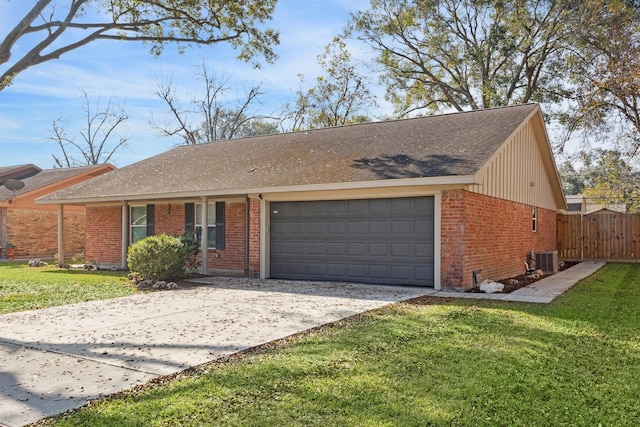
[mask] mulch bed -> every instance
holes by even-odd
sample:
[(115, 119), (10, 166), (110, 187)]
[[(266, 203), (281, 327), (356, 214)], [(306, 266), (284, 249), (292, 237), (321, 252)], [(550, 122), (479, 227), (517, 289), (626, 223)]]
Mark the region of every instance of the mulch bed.
[[(504, 284), (504, 289), (502, 293), (510, 293), (514, 291), (523, 287), (529, 286), (537, 281), (549, 276), (550, 275), (544, 275), (538, 278), (534, 278), (534, 277), (530, 275), (523, 274), (515, 277), (498, 280), (496, 282)], [(565, 262), (560, 264), (559, 271), (563, 271), (579, 263), (577, 262)], [(508, 284), (512, 279), (516, 279), (518, 283), (516, 284)]]

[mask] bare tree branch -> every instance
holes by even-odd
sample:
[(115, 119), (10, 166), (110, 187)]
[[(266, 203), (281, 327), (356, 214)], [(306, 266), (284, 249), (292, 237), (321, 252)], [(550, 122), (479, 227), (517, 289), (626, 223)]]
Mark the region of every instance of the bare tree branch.
[(56, 167), (70, 167), (108, 163), (116, 152), (128, 144), (129, 137), (116, 135), (116, 129), (129, 118), (122, 106), (114, 104), (111, 98), (102, 110), (100, 104), (100, 98), (96, 103), (95, 108), (97, 112), (93, 111), (88, 94), (83, 91), (83, 108), (85, 120), (85, 126), (76, 137), (70, 137), (67, 130), (68, 122), (63, 122), (62, 118), (57, 119), (52, 122), (51, 136), (47, 139), (56, 142), (62, 153), (61, 157), (52, 154)]

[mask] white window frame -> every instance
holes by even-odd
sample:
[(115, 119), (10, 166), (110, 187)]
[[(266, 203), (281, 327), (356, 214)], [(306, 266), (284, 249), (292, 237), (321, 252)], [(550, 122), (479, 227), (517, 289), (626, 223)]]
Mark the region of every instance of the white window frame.
[(532, 232), (537, 232), (537, 228), (538, 216), (537, 207), (533, 206), (532, 209)]
[[(216, 237), (217, 233), (216, 226), (216, 202), (209, 202), (208, 205), (208, 249), (216, 249)], [(202, 203), (196, 203), (194, 209), (194, 228), (196, 237), (199, 241), (199, 236), (201, 235), (202, 225)], [(213, 220), (213, 223), (210, 222)]]
[[(131, 205), (129, 208), (129, 244), (132, 244), (139, 240), (143, 240), (141, 238), (133, 242), (134, 234), (134, 228), (138, 229), (139, 228), (144, 228), (145, 237), (147, 237), (147, 227), (148, 223), (147, 212), (147, 205)], [(143, 208), (145, 211), (143, 218), (144, 218), (144, 224), (133, 224), (133, 219), (134, 221), (133, 210), (137, 208)]]

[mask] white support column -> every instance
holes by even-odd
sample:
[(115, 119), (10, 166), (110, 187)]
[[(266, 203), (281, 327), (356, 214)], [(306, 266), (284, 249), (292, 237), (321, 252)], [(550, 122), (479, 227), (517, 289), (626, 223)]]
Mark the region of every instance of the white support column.
[(122, 220), (121, 225), (121, 268), (126, 269), (127, 267), (127, 255), (129, 244), (129, 208), (128, 204), (125, 200), (122, 205), (121, 216)]
[(202, 217), (201, 244), (201, 274), (208, 275), (208, 197), (202, 197), (202, 212), (201, 219)]
[(58, 207), (58, 217), (57, 244), (58, 262), (58, 266), (61, 267), (65, 264), (64, 243), (64, 204), (59, 204)]

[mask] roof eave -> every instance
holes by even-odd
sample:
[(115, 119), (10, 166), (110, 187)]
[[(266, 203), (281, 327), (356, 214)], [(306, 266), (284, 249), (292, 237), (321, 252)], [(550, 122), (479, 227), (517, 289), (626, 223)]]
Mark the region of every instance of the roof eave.
[(64, 204), (75, 205), (80, 205), (98, 203), (131, 202), (149, 200), (164, 200), (209, 197), (215, 198), (236, 197), (241, 195), (258, 194), (283, 193), (322, 191), (349, 190), (402, 187), (456, 185), (466, 185), (479, 184), (472, 175), (456, 175), (456, 176), (392, 179), (338, 183), (311, 184), (301, 185), (234, 188), (218, 190), (204, 190), (189, 192), (173, 192), (137, 195), (118, 195), (102, 197), (78, 198), (71, 198), (52, 200), (43, 197), (36, 200), (36, 204), (49, 204), (60, 205)]

